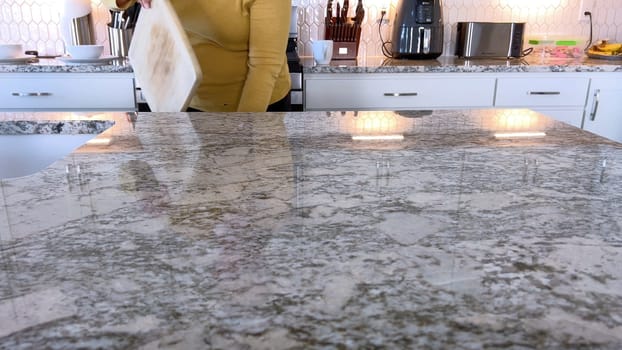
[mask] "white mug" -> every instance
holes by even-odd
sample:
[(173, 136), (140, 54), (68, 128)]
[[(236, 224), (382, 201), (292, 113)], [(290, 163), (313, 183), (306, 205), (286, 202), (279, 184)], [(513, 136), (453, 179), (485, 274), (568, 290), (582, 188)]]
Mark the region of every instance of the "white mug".
[(333, 50), (333, 40), (316, 40), (312, 42), (312, 46), (313, 56), (316, 63), (320, 65), (324, 65), (329, 64), (332, 58)]

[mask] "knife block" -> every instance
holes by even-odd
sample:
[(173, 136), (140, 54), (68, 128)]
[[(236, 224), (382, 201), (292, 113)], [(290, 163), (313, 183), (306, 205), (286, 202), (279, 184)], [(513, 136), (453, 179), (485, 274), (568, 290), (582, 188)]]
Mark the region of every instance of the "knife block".
[(354, 60), (357, 58), (360, 41), (361, 29), (360, 24), (352, 22), (340, 23), (334, 23), (337, 21), (330, 21), (326, 23), (325, 32), (325, 39), (329, 40), (333, 40), (333, 51), (332, 60)]

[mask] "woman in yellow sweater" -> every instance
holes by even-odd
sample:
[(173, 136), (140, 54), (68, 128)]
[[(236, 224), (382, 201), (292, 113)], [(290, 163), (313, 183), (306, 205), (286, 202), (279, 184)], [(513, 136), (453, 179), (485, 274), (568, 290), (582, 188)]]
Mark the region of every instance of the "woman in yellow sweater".
[[(290, 79), (285, 52), (288, 38), (291, 0), (170, 0), (184, 28), (197, 57), (203, 73), (203, 80), (191, 102), (191, 107), (202, 111), (247, 112), (262, 112), (268, 110), (287, 110), (289, 106)], [(134, 4), (137, 0), (103, 0), (103, 4), (110, 9), (123, 10)], [(149, 8), (152, 0), (138, 0), (144, 8)]]

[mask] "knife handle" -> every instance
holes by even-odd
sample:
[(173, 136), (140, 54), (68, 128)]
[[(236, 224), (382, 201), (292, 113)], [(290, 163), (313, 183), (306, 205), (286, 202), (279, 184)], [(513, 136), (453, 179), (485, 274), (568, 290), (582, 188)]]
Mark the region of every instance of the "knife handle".
[(365, 14), (365, 10), (363, 5), (362, 0), (358, 0), (358, 2), (355, 11), (355, 24), (359, 25), (361, 24)]
[(339, 3), (340, 2), (337, 2), (336, 9), (336, 20), (337, 24), (340, 24), (341, 20), (340, 21), (341, 11), (341, 7)]

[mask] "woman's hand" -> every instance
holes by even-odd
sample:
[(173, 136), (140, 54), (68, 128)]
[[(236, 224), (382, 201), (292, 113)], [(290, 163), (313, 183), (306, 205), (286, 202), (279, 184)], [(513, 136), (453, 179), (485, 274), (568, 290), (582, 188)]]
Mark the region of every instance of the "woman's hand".
[(151, 0), (138, 0), (138, 1), (141, 5), (142, 7), (146, 8), (150, 8), (151, 6)]

